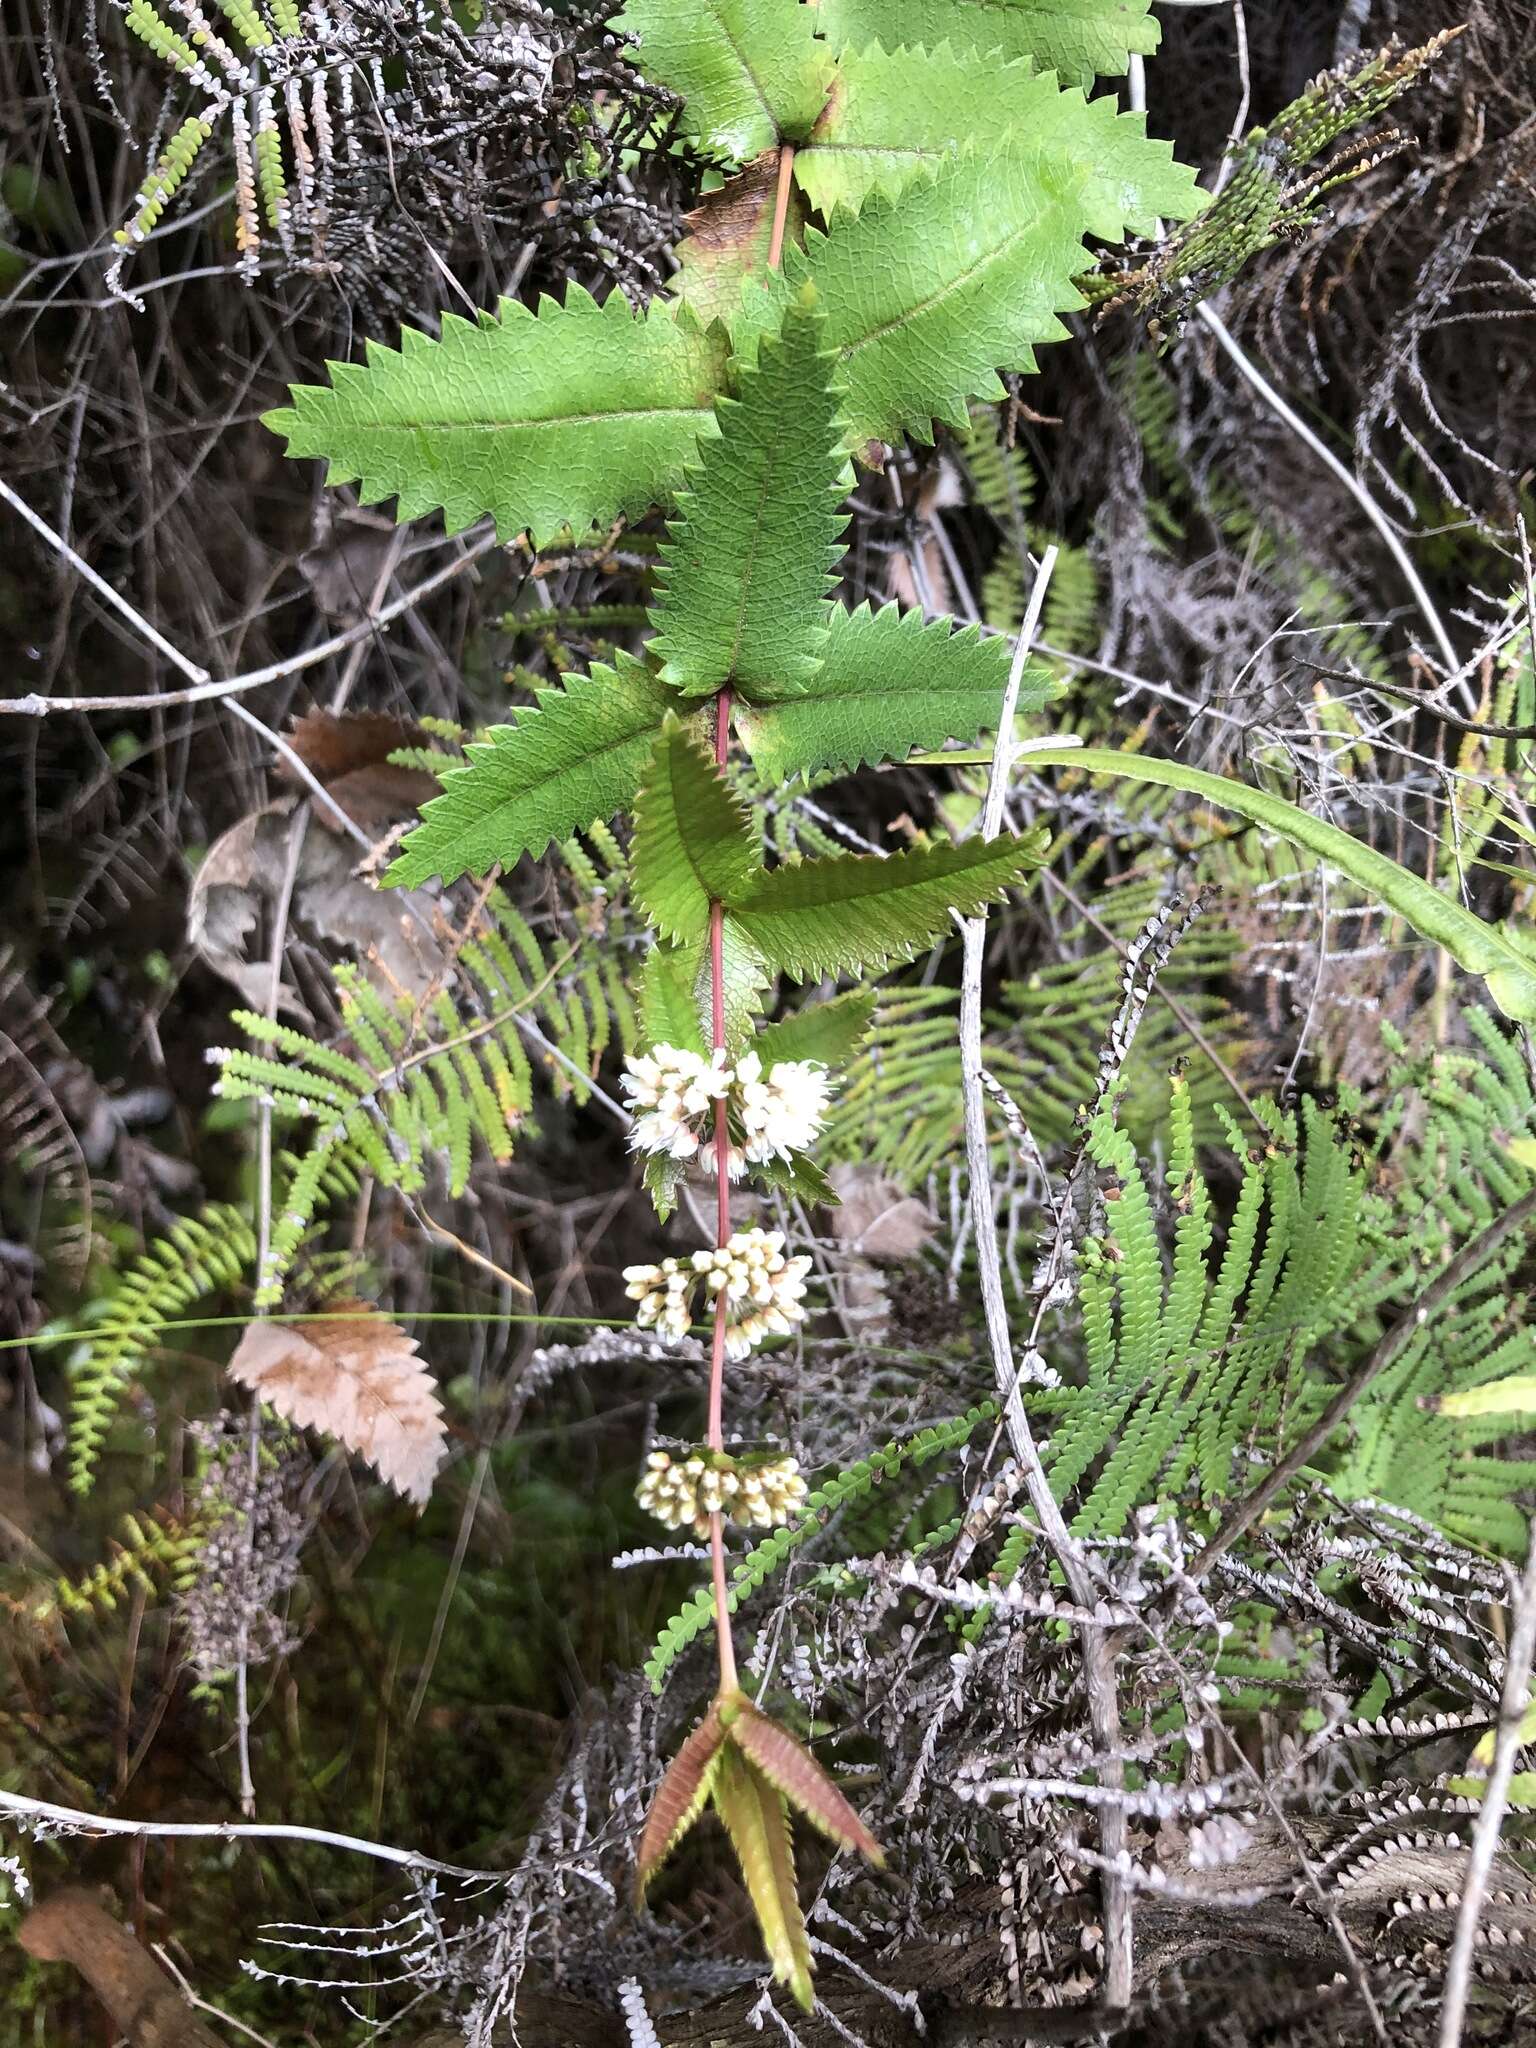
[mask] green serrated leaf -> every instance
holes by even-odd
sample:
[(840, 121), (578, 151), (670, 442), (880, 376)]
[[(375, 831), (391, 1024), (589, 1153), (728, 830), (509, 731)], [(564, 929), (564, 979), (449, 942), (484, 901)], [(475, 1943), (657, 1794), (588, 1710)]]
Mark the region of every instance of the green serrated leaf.
[[(983, 638), (977, 627), (956, 628), (949, 618), (925, 620), (890, 603), (873, 614), (866, 603), (851, 612), (836, 603), (826, 608), (830, 629), (820, 666), (801, 696), (739, 707), (737, 727), (759, 773), (770, 784), (826, 769), (843, 770), (906, 757), (913, 748), (933, 749), (949, 739), (967, 743), (995, 727), (1010, 669), (1012, 646), (1005, 637)], [(1047, 669), (1031, 664), (1020, 679), (1019, 710), (1039, 711), (1060, 689)]]
[(797, 0), (628, 0), (611, 25), (636, 41), (632, 59), (646, 78), (678, 94), (684, 101), (683, 130), (702, 151), (722, 159), (744, 161), (785, 140), (798, 142), (808, 133), (824, 101), (832, 66), (831, 52), (815, 37), (816, 15)]
[(811, 1003), (801, 1010), (760, 1029), (754, 1045), (765, 1068), (779, 1061), (815, 1061), (834, 1071), (846, 1063), (866, 1035), (873, 1019), (877, 998), (873, 990), (854, 990), (825, 1001)]
[(813, 2010), (812, 1959), (796, 1889), (786, 1803), (740, 1752), (728, 1745), (721, 1750), (710, 1796), (731, 1840), (776, 1981), (786, 1984), (804, 2011)]
[(1444, 948), (1459, 965), (1483, 978), (1494, 1001), (1515, 1022), (1536, 1023), (1536, 940), (1516, 928), (1491, 926), (1463, 907), (1458, 900), (1336, 826), (1268, 792), (1170, 760), (1121, 753), (1111, 749), (1051, 748), (1031, 752), (1029, 768), (1052, 766), (1149, 783), (1185, 791), (1231, 811), (1311, 851), (1396, 912), (1425, 937)]
[(970, 915), (1019, 880), (1044, 858), (1046, 836), (1043, 830), (1024, 837), (935, 845), (890, 856), (835, 856), (763, 872), (729, 900), (729, 911), (771, 966), (803, 982), (828, 974), (879, 966), (894, 958), (907, 958), (949, 931), (952, 911)]
[(742, 351), (779, 326), (784, 307), (810, 280), (826, 316), (826, 342), (840, 357), (845, 389), (843, 408), (853, 445), (907, 434), (930, 440), (935, 419), (966, 431), (968, 400), (1005, 396), (997, 368), (1034, 369), (1034, 345), (1066, 336), (1059, 314), (1084, 303), (1072, 280), (1090, 261), (1083, 239), (1083, 171), (1016, 142), (984, 154), (970, 148), (919, 174), (897, 199), (874, 193), (853, 220), (839, 216), (830, 235), (809, 229), (803, 249), (788, 251), (781, 272), (748, 288), (731, 333)]
[(831, 96), (807, 146), (796, 152), (793, 172), (812, 204), (826, 217), (840, 205), (856, 211), (873, 189), (897, 195), (923, 167), (935, 165), (970, 139), (984, 152), (1020, 138), (1045, 156), (1079, 167), (1087, 174), (1082, 196), (1085, 226), (1093, 235), (1118, 242), (1128, 229), (1155, 235), (1160, 219), (1188, 220), (1208, 203), (1193, 170), (1174, 161), (1171, 143), (1148, 138), (1144, 114), (1120, 113), (1112, 96), (1088, 100), (1080, 89), (1061, 90), (1053, 73), (1037, 71), (1027, 59), (1000, 66), (995, 54), (942, 46), (924, 51), (850, 48), (843, 53)]
[(879, 41), (889, 50), (917, 44), (931, 51), (947, 41), (955, 50), (1013, 59), (1030, 56), (1041, 69), (1052, 69), (1086, 87), (1096, 75), (1123, 75), (1129, 54), (1149, 54), (1157, 48), (1161, 30), (1150, 14), (1151, 0), (818, 0), (817, 18), (823, 34), (839, 50)]
[(568, 527), (578, 533), (642, 511), (674, 492), (700, 435), (714, 432), (713, 401), (724, 377), (724, 351), (718, 331), (704, 332), (690, 314), (660, 303), (638, 318), (616, 290), (600, 308), (587, 292), (572, 284), (563, 306), (544, 298), (536, 316), (511, 299), (475, 323), (444, 314), (440, 340), (406, 329), (398, 352), (370, 342), (364, 364), (331, 363), (331, 387), (292, 386), (292, 406), (266, 414), (264, 423), (287, 439), (289, 455), (325, 457), (329, 483), (357, 481), (363, 503), (395, 497), (402, 522), (442, 508), (448, 532), (456, 532), (489, 512), (506, 539), (526, 530), (538, 547)]
[[(722, 924), (722, 978), (726, 1050), (734, 1057), (750, 1040), (770, 979), (768, 964), (754, 941), (728, 913)], [(698, 941), (698, 964), (695, 975), (695, 997), (704, 1031), (712, 1036), (713, 985), (710, 955), (706, 940)]]
[(683, 943), (699, 940), (707, 929), (711, 901), (727, 899), (743, 889), (758, 865), (749, 819), (731, 795), (712, 757), (675, 716), (668, 715), (636, 798), (632, 870), (635, 893), (662, 937)]
[(708, 1050), (708, 1037), (701, 1028), (694, 988), (698, 964), (694, 949), (662, 944), (649, 950), (641, 977), (641, 1014), (646, 1047), (665, 1044), (702, 1054)]
[(391, 884), (414, 888), (435, 874), (450, 883), (466, 872), (481, 876), (498, 863), (507, 868), (526, 852), (541, 855), (551, 843), (631, 805), (667, 710), (677, 702), (675, 694), (633, 657), (620, 652), (613, 667), (595, 663), (589, 675), (566, 677), (563, 687), (543, 690), (536, 706), (518, 711), (516, 726), (499, 726), (468, 750), (465, 766), (444, 773), (442, 793), (423, 806), (422, 823), (409, 835), (386, 877)]
[(840, 1198), (824, 1171), (806, 1154), (794, 1154), (788, 1159), (777, 1157), (751, 1164), (746, 1171), (756, 1184), (782, 1194), (807, 1206), (840, 1206)]
[(822, 322), (808, 287), (805, 298), (787, 303), (782, 332), (760, 342), (755, 365), (741, 371), (738, 397), (718, 401), (719, 436), (705, 443), (661, 548), (660, 599), (652, 617), (657, 630), (650, 645), (665, 680), (693, 696), (730, 686), (745, 698), (803, 688), (815, 673), (828, 635), (826, 598), (846, 518), (839, 510), (847, 469), (831, 376), (835, 359), (821, 349)]

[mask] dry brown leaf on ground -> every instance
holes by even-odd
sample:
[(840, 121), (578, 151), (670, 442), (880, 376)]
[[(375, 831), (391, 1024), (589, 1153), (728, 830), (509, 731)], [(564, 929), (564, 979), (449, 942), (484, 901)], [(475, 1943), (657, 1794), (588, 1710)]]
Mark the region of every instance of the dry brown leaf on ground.
[[(420, 726), (379, 711), (336, 713), (313, 710), (297, 718), (287, 739), (293, 757), (307, 766), (341, 810), (364, 830), (377, 835), (408, 819), (440, 789), (438, 777), (423, 770), (395, 766), (388, 756), (397, 749), (426, 746), (429, 737)], [(334, 811), (311, 798), (314, 817), (322, 828), (335, 834), (343, 831)], [(279, 755), (272, 765), (279, 780), (291, 785), (301, 780), (289, 755)]]
[(272, 1320), (249, 1324), (228, 1364), (230, 1376), (295, 1425), (321, 1430), (374, 1465), (383, 1480), (414, 1501), (425, 1505), (446, 1450), (446, 1432), (435, 1382), (416, 1355), (416, 1342), (397, 1326), (362, 1303), (344, 1303), (337, 1318), (299, 1328)]
[[(332, 830), (307, 832), (299, 857), (286, 931), (290, 938), (318, 945), (326, 956), (352, 955), (382, 994), (419, 997), (443, 971), (446, 959), (433, 923), (435, 900), (425, 891), (380, 890), (359, 874), (358, 848)], [(271, 929), (278, 916), (293, 834), (303, 814), (290, 794), (246, 816), (214, 842), (193, 877), (187, 905), (187, 937), (205, 963), (237, 988), (248, 1006), (264, 1010), (271, 983)], [(389, 817), (413, 816), (417, 797), (381, 803), (380, 771), (364, 769), (338, 779), (338, 803), (366, 818), (368, 830), (383, 830)], [(278, 991), (279, 1011), (304, 1023), (312, 1020), (295, 990), (285, 982)]]

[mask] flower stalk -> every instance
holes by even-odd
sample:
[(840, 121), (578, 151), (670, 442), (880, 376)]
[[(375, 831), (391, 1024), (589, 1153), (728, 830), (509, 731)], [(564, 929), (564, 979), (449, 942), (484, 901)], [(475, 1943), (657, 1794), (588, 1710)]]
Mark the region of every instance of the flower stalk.
[[(678, 1460), (653, 1451), (638, 1493), (643, 1506), (674, 1527), (690, 1523), (709, 1539), (719, 1682), (714, 1700), (663, 1776), (638, 1847), (639, 1894), (708, 1804), (730, 1836), (776, 1978), (807, 2012), (815, 2006), (810, 1943), (795, 1886), (790, 1817), (796, 1811), (837, 1846), (857, 1850), (878, 1867), (882, 1849), (811, 1753), (746, 1697), (738, 1680), (725, 1561), (724, 1520), (780, 1526), (802, 1507), (807, 1493), (793, 1458), (730, 1457), (722, 1428), (726, 1357), (745, 1357), (767, 1336), (786, 1334), (801, 1320), (807, 1258), (786, 1257), (782, 1234), (755, 1228), (732, 1232), (730, 1192), (732, 1175), (804, 1151), (819, 1126), (826, 1099), (826, 1076), (819, 1063), (789, 1060), (764, 1068), (759, 1052), (750, 1049), (732, 1067), (726, 1017), (724, 900), (711, 894), (707, 914), (709, 1058), (676, 1046), (658, 1046), (631, 1067), (627, 1090), (638, 1113), (632, 1141), (639, 1150), (680, 1162), (704, 1151), (704, 1118), (712, 1113), (716, 1222), (714, 1249), (625, 1272), (639, 1323), (675, 1340), (689, 1329), (699, 1285), (713, 1308), (705, 1445)], [(730, 679), (714, 695), (713, 761), (722, 779), (730, 753), (733, 693)], [(780, 153), (778, 196), (768, 263), (777, 268), (782, 251), (793, 151), (787, 145)]]
[[(716, 1507), (708, 1516), (715, 1609), (720, 1692), (727, 1695), (737, 1690), (738, 1680), (727, 1588), (722, 1510)], [(723, 1454), (723, 1385), (727, 1321), (729, 1314), (728, 1288), (717, 1291), (713, 1326), (706, 1431), (709, 1450)], [(711, 1013), (711, 1051), (722, 1062), (727, 1053), (723, 951), (724, 905), (717, 899), (711, 902), (709, 932)], [(728, 1113), (723, 1097), (715, 1100), (716, 1250), (725, 1250), (731, 1238)], [(715, 756), (717, 768), (723, 772), (729, 755), (732, 695), (728, 685), (717, 694), (715, 710)]]

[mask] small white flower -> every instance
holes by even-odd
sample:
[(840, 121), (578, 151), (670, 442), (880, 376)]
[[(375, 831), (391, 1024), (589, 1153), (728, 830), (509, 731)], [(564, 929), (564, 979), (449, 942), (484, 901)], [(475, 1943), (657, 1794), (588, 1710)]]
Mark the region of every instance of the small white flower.
[(695, 1052), (663, 1044), (645, 1054), (627, 1055), (621, 1084), (635, 1117), (628, 1141), (634, 1150), (685, 1160), (694, 1157), (710, 1133), (714, 1104), (728, 1095), (733, 1075), (721, 1051), (708, 1060)]
[(676, 1259), (668, 1258), (659, 1265), (635, 1265), (624, 1269), (627, 1297), (637, 1303), (636, 1322), (639, 1328), (653, 1327), (664, 1341), (677, 1342), (688, 1335), (692, 1321), (693, 1271)]
[(651, 1452), (635, 1495), (640, 1506), (673, 1530), (690, 1526), (698, 1537), (708, 1536), (710, 1515), (720, 1513), (737, 1526), (781, 1527), (802, 1510), (808, 1491), (795, 1459), (786, 1457), (743, 1466), (723, 1454), (694, 1452), (678, 1461), (664, 1451)]
[(751, 1051), (738, 1063), (730, 1101), (734, 1126), (740, 1129), (742, 1156), (747, 1163), (759, 1164), (808, 1150), (822, 1126), (831, 1086), (825, 1068), (814, 1062), (776, 1062), (764, 1077), (760, 1057)]

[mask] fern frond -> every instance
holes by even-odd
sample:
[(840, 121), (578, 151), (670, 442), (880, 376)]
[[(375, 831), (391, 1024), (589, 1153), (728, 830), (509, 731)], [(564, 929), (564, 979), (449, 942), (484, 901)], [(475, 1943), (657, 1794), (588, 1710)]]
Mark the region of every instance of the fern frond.
[[(298, 1253), (323, 1209), (354, 1187), (357, 1167), (407, 1194), (420, 1190), (439, 1165), (452, 1195), (464, 1192), (477, 1150), (504, 1164), (533, 1113), (536, 1076), (558, 1096), (585, 1100), (598, 1065), (612, 1046), (627, 1051), (639, 1040), (638, 1014), (615, 961), (583, 958), (578, 941), (547, 949), (504, 891), (489, 895), (474, 934), (457, 947), (454, 991), (440, 988), (423, 1001), (384, 995), (359, 968), (343, 963), (332, 970), (345, 1043), (321, 1046), (293, 1027), (249, 1012), (235, 1013), (250, 1046), (219, 1051), (217, 1093), (226, 1099), (266, 1101), (281, 1124), (308, 1123), (308, 1139), (278, 1183), (266, 1266), (257, 1277), (256, 1305), (275, 1306)], [(619, 847), (600, 836), (582, 861), (609, 915), (617, 915)]]
[[(1307, 1098), (1295, 1117), (1258, 1103), (1270, 1142), (1252, 1148), (1228, 1125), (1240, 1177), (1221, 1254), (1213, 1259), (1213, 1202), (1196, 1154), (1192, 1100), (1175, 1081), (1163, 1179), (1171, 1198), (1171, 1230), (1159, 1215), (1154, 1181), (1109, 1105), (1091, 1121), (1086, 1144), (1104, 1185), (1104, 1234), (1084, 1242), (1078, 1291), (1084, 1366), (1079, 1384), (1025, 1395), (1048, 1425), (1047, 1468), (1081, 1535), (1116, 1536), (1138, 1507), (1165, 1500), (1213, 1508), (1252, 1485), (1252, 1459), (1268, 1465), (1311, 1427), (1341, 1381), (1459, 1247), (1536, 1182), (1495, 1134), (1536, 1118), (1532, 1084), (1495, 1025), (1474, 1015), (1469, 1027), (1489, 1056), (1460, 1051), (1398, 1065), (1386, 1082), (1393, 1114), (1378, 1141), (1389, 1175), (1358, 1155), (1332, 1113)], [(1441, 1396), (1492, 1384), (1518, 1370), (1528, 1350), (1524, 1298), (1515, 1285), (1526, 1251), (1507, 1243), (1447, 1300), (1364, 1395), (1316, 1466), (1340, 1498), (1383, 1500), (1471, 1545), (1519, 1551), (1525, 1542), (1520, 1498), (1532, 1483), (1527, 1460), (1490, 1454), (1518, 1430), (1519, 1417), (1442, 1414)]]
[(89, 1338), (71, 1362), (72, 1397), (69, 1436), (70, 1484), (77, 1493), (89, 1492), (101, 1449), (124, 1391), (168, 1322), (205, 1298), (241, 1287), (256, 1259), (256, 1237), (248, 1218), (230, 1205), (216, 1204), (176, 1223), (129, 1267), (105, 1307), (112, 1328), (101, 1336)]
[(57, 1579), (28, 1607), (29, 1620), (45, 1628), (61, 1620), (90, 1615), (100, 1617), (115, 1610), (120, 1602), (137, 1590), (155, 1598), (165, 1589), (175, 1592), (189, 1584), (196, 1571), (198, 1557), (213, 1524), (202, 1514), (180, 1522), (161, 1509), (153, 1512), (124, 1514), (109, 1557), (81, 1574)]

